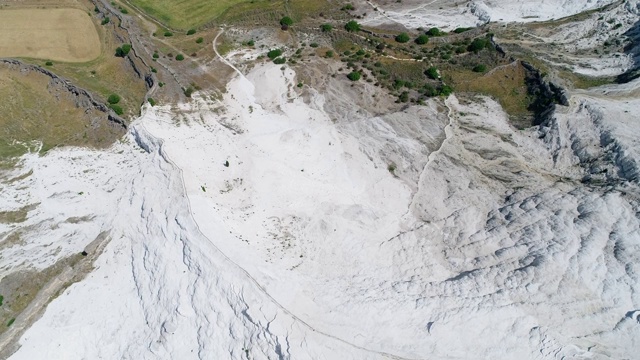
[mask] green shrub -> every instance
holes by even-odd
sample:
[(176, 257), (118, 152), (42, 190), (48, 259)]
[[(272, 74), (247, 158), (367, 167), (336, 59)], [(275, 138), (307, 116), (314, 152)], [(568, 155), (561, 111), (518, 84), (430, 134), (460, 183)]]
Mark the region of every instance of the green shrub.
[(410, 39), (409, 35), (406, 33), (401, 33), (395, 37), (395, 40), (400, 43), (407, 43)]
[(407, 91), (403, 91), (405, 92), (402, 92), (398, 99), (399, 102), (405, 103), (409, 101), (409, 93)]
[(120, 57), (124, 57), (128, 55), (132, 48), (130, 44), (124, 44), (120, 47), (116, 48), (115, 55), (115, 56)]
[(3, 304), (4, 297), (1, 295), (0, 296), (0, 306), (4, 305)]
[(476, 66), (471, 70), (474, 72), (483, 73), (487, 71), (487, 69), (486, 65), (482, 64), (480, 64)]
[(284, 57), (279, 57), (273, 60), (274, 64), (278, 64), (280, 65), (285, 63), (286, 62), (286, 58)]
[(128, 10), (126, 8), (120, 7), (119, 6), (119, 10), (120, 10), (122, 14), (128, 14)]
[(438, 90), (431, 85), (430, 84), (426, 84), (423, 88), (424, 95), (428, 97), (434, 97), (438, 95)]
[(100, 13), (100, 11), (98, 7), (99, 6), (95, 6), (94, 8), (94, 12), (96, 13)]
[(51, 61), (46, 61), (45, 64), (47, 66), (52, 66), (53, 64), (53, 62)]
[(176, 60), (180, 61), (184, 60), (184, 56), (181, 54), (177, 54), (175, 58)]
[(321, 31), (324, 32), (330, 32), (332, 29), (333, 28), (331, 24), (322, 24), (320, 27)]
[(282, 50), (280, 49), (275, 49), (271, 50), (267, 53), (267, 57), (272, 60), (274, 60), (278, 57), (282, 55)]
[(164, 34), (165, 37), (169, 37), (173, 36), (173, 33), (169, 31), (165, 31)]
[(202, 43), (204, 39), (201, 37), (200, 37), (196, 39), (196, 43), (200, 44), (201, 43)]
[(118, 115), (122, 115), (124, 112), (122, 108), (118, 105), (114, 104), (110, 104), (109, 107)]
[(330, 50), (328, 50), (325, 55), (325, 57), (329, 58), (333, 58), (334, 56), (334, 51)]
[(187, 35), (192, 35), (196, 33), (196, 30), (194, 29), (189, 29), (186, 34)]
[(355, 7), (351, 4), (347, 4), (341, 8), (341, 10), (345, 10), (349, 11), (351, 10), (355, 10)]
[(358, 56), (362, 56), (366, 54), (365, 50), (363, 49), (359, 49), (355, 54)]
[(109, 23), (110, 22), (110, 18), (108, 17), (106, 17), (102, 20), (101, 25), (105, 25)]
[(393, 85), (394, 89), (399, 89), (405, 86), (405, 81), (404, 81), (400, 79), (395, 79), (394, 83)]
[(119, 103), (121, 99), (119, 95), (115, 94), (110, 94), (107, 100), (109, 104), (117, 104)]
[(248, 46), (253, 47), (255, 44), (254, 40), (250, 40), (245, 44)]
[(453, 32), (457, 34), (459, 34), (470, 30), (473, 28), (469, 28), (462, 27), (460, 28), (456, 28)]
[(151, 67), (151, 72), (156, 73), (157, 73), (157, 69), (153, 67)]
[(360, 24), (357, 22), (353, 20), (351, 20), (345, 24), (345, 29), (350, 32), (356, 32), (360, 31)]
[(478, 52), (482, 50), (491, 46), (491, 43), (489, 39), (485, 38), (475, 38), (468, 47), (468, 51)]
[(183, 89), (183, 92), (185, 96), (190, 98), (193, 93), (196, 90), (191, 86), (188, 87)]
[(428, 43), (429, 39), (430, 38), (426, 35), (422, 34), (423, 35), (419, 35), (415, 40), (415, 43), (419, 45), (423, 45)]
[(315, 43), (311, 43), (309, 46), (313, 48), (315, 48), (319, 47), (319, 44), (314, 42)]
[(426, 34), (430, 36), (442, 36), (447, 34), (439, 29), (440, 28), (433, 27), (428, 30)]
[(159, 58), (159, 54), (156, 52), (154, 52), (153, 57), (155, 59)]
[(436, 80), (439, 78), (439, 75), (438, 71), (436, 67), (430, 67), (425, 71), (425, 75), (426, 75), (430, 78)]
[(9, 327), (14, 323), (16, 319), (14, 318), (12, 318), (8, 321), (7, 326), (8, 327)]
[(347, 78), (352, 81), (357, 81), (361, 79), (361, 73), (356, 71), (353, 71), (347, 75)]
[(453, 89), (449, 86), (448, 85), (444, 85), (440, 87), (438, 91), (439, 91), (439, 95), (447, 97), (448, 96), (453, 93)]
[(155, 106), (156, 105), (156, 101), (152, 98), (150, 96), (147, 100), (151, 106)]
[(290, 17), (286, 16), (280, 20), (280, 25), (286, 26), (290, 26), (293, 25), (294, 22), (293, 21)]

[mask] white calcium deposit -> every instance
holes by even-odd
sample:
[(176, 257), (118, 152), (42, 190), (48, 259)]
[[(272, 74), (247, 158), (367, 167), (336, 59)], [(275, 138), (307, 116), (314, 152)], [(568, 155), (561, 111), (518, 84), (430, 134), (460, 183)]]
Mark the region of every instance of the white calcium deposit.
[[(62, 148), (40, 155), (28, 154), (0, 192), (1, 212), (32, 206), (24, 223), (1, 226), (0, 235), (21, 230), (20, 240), (0, 251), (2, 271), (30, 268), (42, 269), (62, 258), (77, 253), (103, 233), (111, 239), (91, 272), (51, 301), (42, 317), (19, 339), (20, 348), (10, 359), (510, 359), (635, 358), (640, 347), (640, 137), (638, 81), (571, 93), (568, 107), (559, 106), (544, 124), (524, 130), (514, 130), (498, 103), (486, 97), (451, 96), (381, 116), (367, 112), (361, 102), (372, 101), (370, 84), (361, 83), (362, 92), (343, 79), (329, 79), (323, 94), (307, 86), (299, 90), (296, 72), (271, 64), (260, 64), (233, 79), (220, 102), (199, 93), (190, 103), (145, 108), (124, 139), (108, 150)], [(464, 25), (474, 5), (492, 19), (555, 18), (606, 4), (602, 1), (485, 1), (457, 8), (456, 27)], [(425, 26), (426, 15), (413, 25), (417, 10), (397, 15), (390, 10), (380, 15), (408, 26)], [(438, 13), (428, 15), (431, 24), (438, 24)], [(423, 3), (425, 11), (440, 2)]]
[[(411, 28), (436, 26), (450, 31), (458, 27), (472, 27), (491, 22), (502, 22), (500, 23), (542, 21), (560, 18), (599, 8), (617, 2), (613, 0), (477, 0), (465, 1), (443, 0), (412, 0), (394, 1), (366, 0), (361, 3), (362, 9), (366, 14), (365, 24), (380, 25), (396, 23)], [(637, 5), (637, 0), (629, 0), (625, 6)]]
[[(112, 239), (91, 273), (52, 301), (41, 319), (24, 334), (12, 359), (389, 359), (633, 358), (640, 347), (640, 254), (638, 170), (640, 125), (637, 121), (638, 100), (618, 94), (615, 98), (595, 93), (574, 96), (569, 107), (560, 107), (546, 125), (524, 131), (513, 130), (498, 104), (487, 98), (461, 102), (455, 96), (383, 118), (362, 115), (360, 119), (333, 119), (325, 110), (325, 96), (314, 92), (307, 102), (296, 91), (295, 72), (261, 64), (230, 83), (221, 107), (202, 98), (177, 109), (169, 107), (146, 108), (123, 142), (106, 151), (60, 149), (26, 158), (24, 168), (34, 170), (15, 195), (41, 204), (29, 224), (59, 224), (52, 232), (43, 226), (30, 230), (28, 253), (3, 253), (2, 260), (41, 262), (55, 249), (61, 254), (77, 252), (103, 230)], [(390, 153), (395, 158), (397, 177), (388, 169)], [(83, 223), (64, 222), (71, 217), (82, 217)], [(446, 109), (447, 118), (437, 116), (439, 107)]]

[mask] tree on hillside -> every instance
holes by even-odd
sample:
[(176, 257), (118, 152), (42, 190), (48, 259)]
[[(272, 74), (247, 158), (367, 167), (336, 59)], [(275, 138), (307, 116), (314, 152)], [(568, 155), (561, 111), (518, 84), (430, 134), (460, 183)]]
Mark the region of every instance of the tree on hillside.
[(446, 34), (447, 33), (442, 32), (439, 28), (433, 27), (428, 30), (426, 34), (430, 36), (442, 36)]
[(439, 75), (438, 71), (436, 67), (430, 67), (425, 71), (425, 75), (426, 75), (430, 78), (436, 80), (439, 78)]
[(348, 79), (352, 81), (357, 81), (361, 79), (361, 73), (356, 71), (353, 71), (347, 75)]
[(472, 41), (472, 43), (468, 46), (468, 50), (471, 51), (476, 52), (476, 53), (482, 50), (491, 46), (491, 43), (489, 39), (485, 38), (477, 38)]
[(395, 37), (395, 40), (400, 43), (405, 43), (409, 41), (410, 39), (409, 35), (406, 33), (401, 33)]
[(116, 48), (115, 55), (118, 57), (124, 57), (128, 55), (132, 48), (130, 44), (124, 44), (120, 47)]
[(119, 103), (121, 99), (119, 95), (115, 94), (111, 94), (108, 98), (107, 100), (109, 104), (115, 104)]
[(293, 21), (290, 17), (286, 16), (280, 20), (280, 25), (284, 26), (288, 26), (286, 27), (293, 25), (294, 22)]
[(267, 53), (268, 58), (272, 60), (276, 59), (277, 58), (282, 55), (282, 50), (280, 49), (273, 49)]
[(419, 35), (415, 40), (415, 43), (419, 45), (423, 45), (428, 43), (429, 39), (430, 38), (426, 35), (422, 34), (423, 35)]
[(350, 21), (345, 24), (345, 29), (350, 32), (356, 32), (360, 31), (360, 24), (357, 22), (353, 20)]
[(331, 24), (322, 24), (320, 27), (321, 31), (324, 32), (330, 32), (332, 29), (333, 28)]

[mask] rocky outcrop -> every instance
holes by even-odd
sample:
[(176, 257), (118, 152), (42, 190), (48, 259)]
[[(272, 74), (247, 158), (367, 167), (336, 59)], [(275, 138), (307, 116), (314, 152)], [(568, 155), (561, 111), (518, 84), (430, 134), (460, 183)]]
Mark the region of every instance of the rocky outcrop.
[(533, 120), (532, 125), (536, 126), (545, 122), (554, 111), (556, 105), (568, 106), (569, 104), (567, 92), (561, 86), (545, 80), (539, 70), (529, 63), (522, 61), (522, 65), (527, 71), (526, 82), (529, 94), (534, 98), (533, 103), (528, 107), (533, 113)]

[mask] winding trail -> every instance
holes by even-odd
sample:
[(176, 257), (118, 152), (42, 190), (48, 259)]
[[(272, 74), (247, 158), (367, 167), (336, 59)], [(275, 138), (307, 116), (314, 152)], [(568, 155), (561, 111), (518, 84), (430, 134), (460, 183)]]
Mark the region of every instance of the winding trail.
[(216, 36), (212, 42), (213, 50), (220, 60), (225, 64), (231, 68), (242, 77), (246, 79), (245, 75), (236, 67), (223, 57), (219, 52), (217, 48), (217, 41), (220, 36), (224, 33), (224, 29), (220, 27), (220, 31)]

